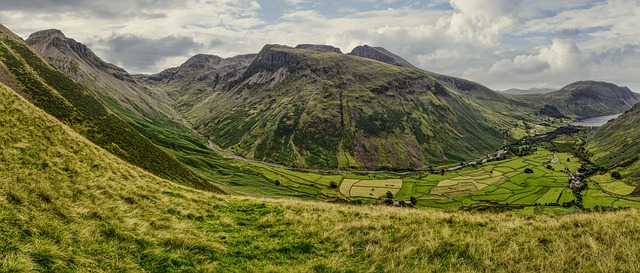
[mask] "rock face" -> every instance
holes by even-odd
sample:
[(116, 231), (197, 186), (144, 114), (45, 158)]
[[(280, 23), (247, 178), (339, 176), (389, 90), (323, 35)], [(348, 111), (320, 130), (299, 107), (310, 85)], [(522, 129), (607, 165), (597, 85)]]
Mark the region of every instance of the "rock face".
[(127, 110), (140, 115), (147, 114), (166, 116), (172, 118), (177, 118), (177, 113), (170, 105), (170, 100), (168, 96), (154, 92), (138, 84), (134, 77), (120, 67), (103, 61), (90, 49), (83, 44), (67, 37), (59, 30), (52, 29), (34, 32), (25, 42), (48, 60), (52, 64), (75, 80), (90, 88), (103, 98), (108, 98)]
[(339, 48), (332, 46), (328, 45), (324, 45), (304, 44), (299, 44), (301, 45), (297, 45), (296, 48), (301, 49), (314, 49), (331, 52), (342, 54), (342, 52)]
[(392, 53), (381, 47), (373, 47), (366, 45), (355, 47), (351, 52), (350, 55), (357, 56), (374, 60), (402, 67), (415, 68), (412, 64), (400, 57)]
[[(30, 35), (26, 41), (28, 45), (47, 58), (64, 71), (70, 72), (78, 78), (87, 77), (90, 75), (85, 75), (80, 71), (74, 68), (69, 58), (75, 57), (76, 61), (81, 61), (93, 68), (103, 70), (112, 76), (118, 79), (130, 82), (135, 83), (134, 79), (123, 69), (114, 65), (104, 62), (87, 47), (85, 45), (67, 37), (59, 30), (55, 29), (51, 29), (36, 32)], [(88, 79), (79, 79), (83, 81)]]
[(621, 87), (611, 83), (592, 81), (580, 81), (568, 85), (559, 90), (544, 95), (542, 99), (549, 104), (555, 106), (563, 115), (584, 118), (588, 118), (621, 113), (629, 109), (635, 104), (640, 102), (640, 94), (635, 93), (626, 87)]

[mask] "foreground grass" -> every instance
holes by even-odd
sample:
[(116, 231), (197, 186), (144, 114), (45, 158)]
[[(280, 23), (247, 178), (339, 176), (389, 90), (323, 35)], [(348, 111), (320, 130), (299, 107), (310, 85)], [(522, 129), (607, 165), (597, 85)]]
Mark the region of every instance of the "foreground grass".
[(350, 206), (291, 200), (275, 200), (226, 196), (195, 190), (161, 179), (128, 164), (89, 142), (0, 85), (0, 169), (0, 272), (52, 271), (144, 271), (167, 272), (175, 271), (284, 272), (344, 272), (411, 271), (415, 272), (444, 271), (639, 271), (640, 213), (635, 210), (613, 213), (558, 216), (520, 216), (501, 214), (472, 214), (402, 209), (374, 206)]

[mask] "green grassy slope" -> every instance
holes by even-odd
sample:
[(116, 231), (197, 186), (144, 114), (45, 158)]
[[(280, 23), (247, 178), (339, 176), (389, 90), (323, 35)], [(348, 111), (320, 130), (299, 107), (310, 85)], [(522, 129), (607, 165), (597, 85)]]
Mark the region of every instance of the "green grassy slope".
[(92, 94), (58, 70), (50, 66), (31, 50), (18, 38), (3, 28), (0, 34), (0, 52), (1, 72), (3, 81), (15, 87), (22, 94), (36, 105), (47, 111), (95, 143), (126, 160), (154, 173), (159, 176), (203, 189), (218, 190), (215, 186), (203, 179), (186, 168), (139, 133), (132, 127), (112, 113)]
[(372, 272), (512, 271), (558, 272), (575, 270), (628, 272), (640, 270), (638, 236), (640, 213), (634, 210), (614, 213), (570, 215), (561, 217), (454, 213), (412, 210), (373, 206), (349, 206), (285, 200), (280, 201), (222, 196), (191, 189), (159, 178), (130, 165), (93, 144), (0, 84), (0, 158), (3, 163), (0, 167), (0, 272), (127, 271), (173, 272), (184, 271), (207, 272)]
[(617, 114), (626, 111), (636, 103), (640, 101), (640, 95), (633, 92), (625, 87), (620, 87), (614, 84), (604, 82), (590, 81), (578, 81), (570, 84), (557, 91), (552, 92), (542, 95), (536, 95), (518, 96), (515, 98), (536, 103), (541, 110), (544, 105), (554, 106), (564, 115), (572, 118), (581, 119), (607, 115)]
[(592, 152), (594, 160), (599, 164), (612, 169), (617, 170), (623, 175), (625, 179), (636, 181), (640, 181), (640, 104), (636, 104), (633, 108), (623, 114), (614, 120), (595, 130), (588, 140), (588, 150)]
[[(67, 37), (59, 30), (47, 30), (34, 33), (25, 42), (43, 56), (53, 65), (97, 95), (111, 111), (126, 121), (142, 134), (186, 166), (210, 181), (222, 187), (228, 192), (233, 192), (260, 196), (279, 197), (295, 197), (309, 199), (314, 195), (303, 194), (284, 187), (278, 187), (267, 179), (264, 175), (238, 165), (234, 161), (223, 157), (208, 148), (206, 139), (187, 128), (173, 108), (172, 92), (155, 92), (139, 84), (124, 70), (103, 61), (84, 45)], [(185, 65), (198, 67), (205, 63), (219, 63), (225, 60), (207, 55), (199, 55), (190, 59)], [(180, 78), (182, 75), (172, 75), (171, 78)]]

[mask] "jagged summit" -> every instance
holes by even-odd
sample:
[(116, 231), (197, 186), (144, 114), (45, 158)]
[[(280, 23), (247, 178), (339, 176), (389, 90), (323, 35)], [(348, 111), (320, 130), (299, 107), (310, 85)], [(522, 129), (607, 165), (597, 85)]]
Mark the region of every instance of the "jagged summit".
[(325, 45), (307, 44), (300, 44), (295, 47), (298, 49), (314, 49), (342, 54), (342, 52), (339, 48), (329, 45)]
[(412, 64), (400, 57), (381, 47), (373, 47), (366, 45), (356, 47), (348, 54), (351, 55), (367, 58), (390, 64), (402, 67), (415, 68)]
[(52, 36), (61, 36), (66, 38), (66, 37), (62, 31), (58, 29), (46, 29), (48, 30), (43, 30), (35, 32), (30, 35), (28, 39), (34, 40), (41, 39), (45, 39)]
[[(50, 29), (46, 30), (40, 31), (31, 34), (26, 41), (28, 45), (35, 49), (43, 55), (50, 58), (63, 57), (67, 57), (71, 54), (76, 54), (82, 59), (91, 65), (102, 68), (109, 66), (109, 64), (104, 62), (96, 55), (95, 55), (91, 49), (71, 38), (67, 38), (63, 32), (57, 29)], [(113, 66), (113, 70), (119, 70), (119, 72), (123, 72), (123, 70)]]
[(274, 72), (283, 67), (293, 68), (300, 63), (300, 59), (296, 55), (286, 49), (291, 49), (291, 47), (277, 44), (269, 44), (264, 46), (247, 69), (245, 75), (253, 74), (259, 71), (263, 71)]
[(219, 64), (225, 59), (223, 58), (215, 55), (205, 54), (197, 54), (190, 58), (184, 63), (180, 66), (182, 67), (203, 68), (207, 67), (209, 65), (215, 65)]

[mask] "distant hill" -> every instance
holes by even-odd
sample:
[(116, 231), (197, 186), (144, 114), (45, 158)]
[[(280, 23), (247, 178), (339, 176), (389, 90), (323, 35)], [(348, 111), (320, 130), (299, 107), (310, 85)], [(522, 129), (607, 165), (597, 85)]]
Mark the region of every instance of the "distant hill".
[(580, 81), (568, 85), (559, 90), (544, 95), (544, 100), (551, 102), (562, 112), (572, 114), (581, 118), (587, 118), (615, 114), (623, 112), (629, 109), (635, 104), (640, 101), (640, 94), (635, 93), (626, 87), (620, 87), (611, 83), (592, 81)]
[[(433, 164), (458, 162), (481, 156), (500, 147), (511, 136), (499, 131), (496, 125), (486, 118), (490, 111), (470, 102), (475, 89), (484, 97), (495, 97), (507, 103), (511, 102), (503, 96), (474, 83), (428, 72), (404, 64), (380, 49), (365, 47), (355, 52), (366, 57), (342, 54), (333, 47), (303, 45), (296, 48), (278, 45), (266, 45), (258, 55), (246, 55), (224, 59), (212, 56), (198, 55), (179, 67), (148, 76), (138, 76), (139, 80), (172, 94), (188, 120), (201, 132), (221, 147), (243, 156), (292, 166), (322, 168), (362, 168), (369, 169), (390, 168), (395, 169), (423, 167)], [(383, 55), (366, 55), (367, 50), (374, 53)], [(204, 65), (195, 67), (193, 63), (200, 63)]]
[(498, 91), (499, 92), (511, 95), (522, 95), (541, 94), (545, 94), (550, 92), (555, 91), (555, 89), (547, 88), (539, 88), (519, 89), (513, 88), (508, 90)]
[[(626, 178), (631, 180), (640, 181), (640, 102), (625, 113), (601, 127), (596, 129), (587, 141), (589, 150), (593, 153), (594, 160), (599, 164), (609, 168), (618, 169)], [(636, 192), (640, 195), (640, 187)]]
[(203, 189), (220, 190), (182, 165), (174, 158), (155, 145), (123, 120), (114, 114), (96, 97), (95, 93), (70, 78), (65, 74), (50, 65), (38, 54), (34, 52), (19, 38), (2, 26), (0, 32), (0, 82), (6, 83), (10, 87), (39, 107), (57, 118), (93, 142), (127, 161), (143, 168), (161, 177)]
[(631, 108), (635, 103), (640, 102), (640, 94), (635, 93), (626, 87), (621, 87), (611, 83), (592, 81), (578, 81), (570, 84), (556, 91), (545, 94), (516, 96), (516, 99), (532, 103), (539, 109), (540, 114), (551, 116), (565, 116), (576, 119), (582, 119), (600, 116), (611, 115), (621, 113)]

